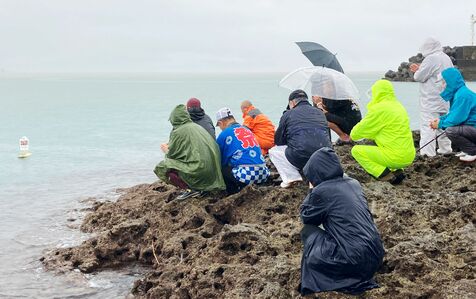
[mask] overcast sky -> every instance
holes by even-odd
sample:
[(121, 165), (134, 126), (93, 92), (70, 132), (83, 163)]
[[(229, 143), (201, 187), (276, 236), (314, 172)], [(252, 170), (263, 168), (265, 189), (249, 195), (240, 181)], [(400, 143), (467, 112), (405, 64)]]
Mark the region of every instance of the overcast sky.
[(310, 64), (295, 45), (294, 41), (317, 41), (336, 53), (345, 71), (362, 71), (395, 69), (400, 62), (415, 54), (425, 38), (433, 35), (445, 45), (465, 45), (470, 43), (470, 15), (476, 12), (476, 0), (372, 0), (368, 1), (332, 0), (167, 0), (0, 0), (0, 69), (18, 72), (249, 72), (286, 71)]

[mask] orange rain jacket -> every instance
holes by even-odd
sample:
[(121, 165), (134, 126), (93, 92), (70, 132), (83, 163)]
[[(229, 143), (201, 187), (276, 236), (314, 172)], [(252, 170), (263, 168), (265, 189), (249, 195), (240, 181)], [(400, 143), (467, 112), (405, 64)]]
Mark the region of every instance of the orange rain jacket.
[(250, 106), (243, 114), (243, 118), (244, 120), (243, 125), (247, 127), (252, 131), (256, 138), (261, 148), (263, 156), (267, 154), (269, 149), (275, 145), (274, 142), (275, 127), (268, 117), (261, 113), (261, 111), (253, 106)]

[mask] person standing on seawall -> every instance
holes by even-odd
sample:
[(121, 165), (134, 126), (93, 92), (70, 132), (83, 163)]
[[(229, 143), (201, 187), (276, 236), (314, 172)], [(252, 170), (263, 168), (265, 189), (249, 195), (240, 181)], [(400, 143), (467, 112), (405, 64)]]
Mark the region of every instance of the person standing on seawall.
[[(428, 38), (421, 47), (420, 51), (424, 57), (423, 61), (420, 65), (416, 64), (410, 65), (410, 69), (414, 74), (414, 80), (420, 83), (420, 147), (426, 144), (443, 132), (441, 129), (433, 130), (428, 126), (429, 122), (447, 113), (449, 106), (441, 97), (442, 88), (438, 81), (438, 76), (444, 70), (453, 66), (450, 57), (443, 52), (440, 42), (432, 38)], [(436, 152), (436, 141), (432, 142), (419, 151), (421, 155), (425, 155), (432, 157), (437, 154), (448, 154), (452, 152), (450, 139), (444, 134), (438, 138), (438, 149)]]
[(464, 162), (472, 162), (476, 161), (476, 94), (466, 87), (464, 80), (459, 70), (455, 68), (450, 68), (442, 71), (442, 76), (445, 83), (445, 89), (441, 94), (443, 99), (451, 103), (449, 113), (434, 120), (429, 124), (432, 129), (446, 129), (446, 134), (452, 142), (454, 148), (462, 151), (457, 156)]

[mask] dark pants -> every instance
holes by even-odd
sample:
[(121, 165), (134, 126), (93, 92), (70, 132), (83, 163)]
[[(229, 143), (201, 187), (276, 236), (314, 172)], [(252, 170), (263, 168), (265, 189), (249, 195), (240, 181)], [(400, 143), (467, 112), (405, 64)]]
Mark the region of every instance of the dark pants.
[(232, 172), (233, 167), (229, 166), (227, 166), (222, 168), (222, 173), (226, 186), (226, 190), (228, 194), (232, 194), (237, 193), (244, 187), (247, 185), (237, 180), (234, 176)]
[(327, 121), (335, 124), (346, 134), (350, 134), (350, 133), (353, 128), (361, 119), (361, 115), (360, 111), (350, 111), (345, 117), (329, 112), (325, 114)]
[(472, 155), (476, 155), (476, 127), (467, 125), (458, 126), (450, 127), (445, 130), (447, 137), (451, 140), (453, 149), (457, 149), (467, 154)]
[(167, 173), (170, 183), (173, 185), (181, 189), (189, 189), (189, 187), (179, 176), (177, 171), (175, 170), (171, 170)]

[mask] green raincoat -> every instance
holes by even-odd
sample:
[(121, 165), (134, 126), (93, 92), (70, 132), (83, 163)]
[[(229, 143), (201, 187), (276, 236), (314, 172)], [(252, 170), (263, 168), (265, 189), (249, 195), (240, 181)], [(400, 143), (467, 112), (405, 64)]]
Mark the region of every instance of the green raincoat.
[(156, 166), (154, 172), (164, 182), (170, 183), (167, 174), (170, 169), (176, 169), (180, 177), (191, 189), (203, 191), (224, 190), (225, 186), (221, 171), (220, 152), (216, 142), (207, 131), (197, 124), (193, 123), (184, 105), (178, 105), (172, 112), (169, 120), (173, 127), (169, 140), (169, 150), (165, 157), (165, 159)]
[(413, 162), (415, 155), (415, 151), (412, 134), (410, 128), (408, 115), (404, 107), (396, 98), (392, 84), (386, 80), (378, 80), (372, 87), (372, 98), (370, 102), (367, 106), (368, 111), (366, 116), (352, 129), (350, 136), (353, 140), (366, 139), (374, 140), (377, 146), (356, 145), (352, 149), (352, 155), (366, 171), (375, 177), (379, 177), (387, 167), (392, 170), (404, 168)]

